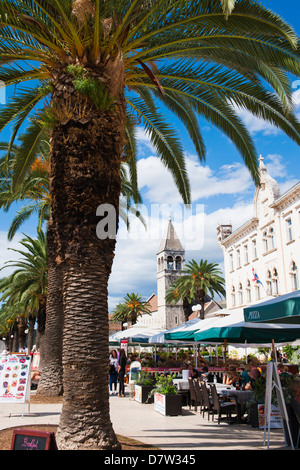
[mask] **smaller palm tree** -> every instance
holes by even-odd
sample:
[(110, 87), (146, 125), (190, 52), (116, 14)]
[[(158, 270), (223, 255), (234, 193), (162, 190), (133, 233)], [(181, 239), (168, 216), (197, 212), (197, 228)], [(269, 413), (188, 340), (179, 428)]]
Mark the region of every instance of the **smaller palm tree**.
[(219, 268), (217, 263), (210, 263), (206, 260), (201, 259), (198, 264), (195, 260), (191, 260), (182, 271), (183, 275), (176, 279), (167, 292), (166, 300), (171, 303), (174, 302), (184, 301), (186, 306), (187, 300), (190, 303), (195, 300), (201, 305), (200, 318), (204, 320), (204, 308), (206, 296), (208, 294), (213, 298), (215, 294), (225, 296), (225, 281)]
[(120, 321), (123, 323), (130, 320), (133, 326), (136, 322), (138, 317), (144, 314), (151, 314), (151, 307), (148, 302), (143, 300), (142, 296), (140, 294), (132, 293), (127, 293), (124, 298), (124, 302), (118, 304), (115, 309), (113, 313), (112, 320), (115, 321)]
[(30, 313), (37, 312), (38, 326), (39, 332), (43, 333), (45, 324), (45, 312), (47, 292), (48, 266), (47, 251), (47, 243), (44, 233), (40, 231), (36, 240), (26, 235), (19, 243), (27, 250), (11, 249), (18, 253), (23, 257), (19, 260), (13, 261), (8, 261), (2, 269), (6, 267), (12, 267), (16, 268), (10, 275), (0, 280), (0, 291), (1, 295), (0, 300), (10, 306), (22, 305), (23, 310)]

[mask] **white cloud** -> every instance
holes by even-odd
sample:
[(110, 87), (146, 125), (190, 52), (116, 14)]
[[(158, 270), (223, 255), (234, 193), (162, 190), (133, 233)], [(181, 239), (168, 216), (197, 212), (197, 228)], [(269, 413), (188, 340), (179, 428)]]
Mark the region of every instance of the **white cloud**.
[(281, 130), (270, 123), (270, 122), (263, 119), (257, 117), (247, 110), (243, 109), (236, 108), (236, 111), (240, 118), (241, 118), (250, 134), (255, 134), (261, 131), (265, 135), (277, 135)]
[[(12, 241), (8, 241), (7, 236), (7, 232), (3, 231), (0, 231), (0, 269), (7, 265), (6, 264), (7, 261), (14, 261), (20, 258), (20, 254), (11, 249), (16, 249), (20, 250), (22, 247), (19, 242), (24, 236), (18, 233), (14, 237)], [(5, 267), (1, 272), (0, 277), (5, 277), (13, 272), (16, 269), (12, 267)]]
[[(201, 199), (223, 194), (235, 194), (243, 192), (252, 184), (251, 176), (248, 170), (244, 165), (237, 163), (221, 167), (218, 173), (214, 172), (208, 165), (203, 166), (197, 161), (194, 155), (186, 154), (186, 167), (191, 186), (192, 197), (192, 201), (197, 201)], [(171, 174), (167, 168), (165, 168), (159, 158), (155, 156), (140, 159), (138, 163), (138, 179), (140, 188), (144, 190), (144, 197), (148, 199), (151, 203), (157, 203), (163, 201), (170, 204), (182, 202), (180, 195), (176, 187)]]
[(283, 159), (282, 155), (278, 154), (268, 154), (264, 162), (267, 168), (268, 172), (273, 178), (280, 177), (282, 178), (287, 176), (287, 174), (285, 166), (282, 161)]

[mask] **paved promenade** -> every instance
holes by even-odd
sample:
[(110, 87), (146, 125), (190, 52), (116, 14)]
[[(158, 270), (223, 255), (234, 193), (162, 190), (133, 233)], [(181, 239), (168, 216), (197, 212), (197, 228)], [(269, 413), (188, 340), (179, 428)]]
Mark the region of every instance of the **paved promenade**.
[[(186, 450), (190, 451), (205, 450), (268, 450), (263, 444), (264, 432), (244, 424), (236, 425), (230, 425), (224, 422), (218, 425), (216, 420), (207, 420), (207, 414), (203, 419), (200, 413), (185, 407), (182, 416), (165, 417), (154, 411), (153, 404), (139, 404), (126, 394), (125, 398), (120, 398), (116, 396), (110, 396), (111, 419), (116, 433), (156, 446), (165, 451), (172, 450)], [(31, 403), (29, 414), (27, 404), (22, 418), (23, 405), (0, 404), (0, 429), (18, 426), (45, 424), (58, 425), (61, 409), (61, 404), (49, 404), (45, 405)], [(271, 430), (269, 448), (272, 450), (283, 449), (290, 450), (285, 447), (283, 430)]]

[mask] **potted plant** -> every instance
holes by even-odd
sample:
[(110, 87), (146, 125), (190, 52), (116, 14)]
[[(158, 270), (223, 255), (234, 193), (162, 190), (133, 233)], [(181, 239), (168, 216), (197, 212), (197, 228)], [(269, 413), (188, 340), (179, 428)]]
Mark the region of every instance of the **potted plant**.
[(153, 403), (154, 399), (152, 394), (149, 399), (149, 394), (150, 394), (154, 387), (154, 381), (151, 375), (146, 372), (141, 370), (139, 373), (138, 378), (135, 383), (134, 388), (134, 399), (140, 403)]
[(174, 416), (182, 414), (182, 406), (181, 395), (177, 394), (177, 390), (173, 383), (173, 379), (176, 375), (160, 376), (156, 375), (156, 383), (154, 389), (151, 391), (150, 396), (154, 395), (154, 410), (166, 416)]

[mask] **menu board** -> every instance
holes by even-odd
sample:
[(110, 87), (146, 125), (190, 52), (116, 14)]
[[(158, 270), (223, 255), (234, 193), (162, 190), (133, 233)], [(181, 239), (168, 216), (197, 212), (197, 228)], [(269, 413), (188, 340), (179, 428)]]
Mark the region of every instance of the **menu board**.
[(4, 355), (0, 356), (0, 402), (5, 403), (25, 403), (28, 393), (30, 393), (30, 370), (31, 360), (30, 356), (13, 354), (11, 355)]

